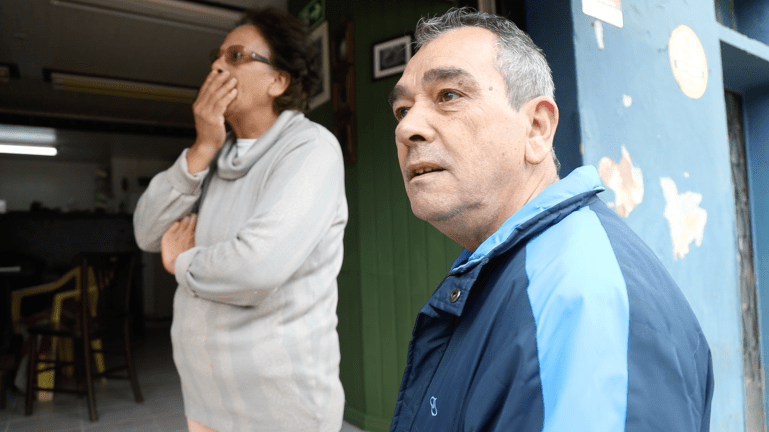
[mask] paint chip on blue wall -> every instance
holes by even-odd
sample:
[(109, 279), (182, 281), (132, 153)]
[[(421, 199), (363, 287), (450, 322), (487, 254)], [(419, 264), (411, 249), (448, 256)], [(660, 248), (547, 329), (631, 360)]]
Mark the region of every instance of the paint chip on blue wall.
[(582, 10), (584, 14), (598, 19), (604, 21), (617, 27), (622, 28), (624, 23), (622, 8), (622, 0), (582, 0)]
[(707, 211), (699, 206), (703, 198), (702, 194), (689, 191), (679, 194), (677, 185), (671, 177), (661, 177), (660, 182), (666, 203), (663, 216), (668, 220), (672, 242), (674, 259), (683, 258), (689, 253), (691, 243), (695, 242), (698, 247), (702, 244), (705, 226), (707, 222)]
[(595, 33), (598, 50), (602, 50), (606, 47), (604, 45), (603, 28), (602, 21), (596, 20), (590, 23), (593, 28)]
[(621, 149), (622, 155), (621, 161), (617, 162), (608, 157), (604, 157), (599, 161), (598, 168), (599, 175), (603, 181), (615, 194), (615, 201), (606, 205), (613, 207), (620, 216), (626, 217), (643, 201), (644, 195), (643, 173), (640, 167), (634, 166), (628, 151), (623, 145)]

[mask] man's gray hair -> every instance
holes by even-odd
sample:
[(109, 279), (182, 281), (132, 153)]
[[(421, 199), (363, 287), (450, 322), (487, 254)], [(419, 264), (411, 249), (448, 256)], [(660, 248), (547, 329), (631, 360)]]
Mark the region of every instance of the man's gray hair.
[(503, 17), (483, 12), (478, 12), (468, 7), (452, 8), (442, 15), (431, 18), (423, 18), (418, 22), (415, 35), (417, 49), (439, 36), (450, 31), (464, 27), (477, 27), (487, 29), (497, 35), (495, 66), (505, 79), (507, 95), (513, 108), (517, 110), (527, 101), (538, 96), (554, 97), (554, 86), (551, 70), (541, 49), (534, 44), (530, 37), (509, 20)]
[[(416, 48), (418, 49), (439, 36), (456, 29), (467, 27), (477, 27), (486, 29), (497, 35), (495, 66), (506, 81), (506, 93), (512, 107), (517, 111), (526, 102), (538, 96), (546, 96), (554, 98), (554, 84), (551, 70), (541, 49), (535, 45), (531, 38), (511, 21), (501, 16), (477, 11), (468, 7), (452, 8), (442, 15), (431, 18), (421, 18), (415, 30)], [(553, 157), (558, 173), (560, 166), (553, 150)]]

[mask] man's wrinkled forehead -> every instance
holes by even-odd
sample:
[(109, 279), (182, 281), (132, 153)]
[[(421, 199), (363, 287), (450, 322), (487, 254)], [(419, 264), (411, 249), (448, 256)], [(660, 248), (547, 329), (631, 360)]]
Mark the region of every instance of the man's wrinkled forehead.
[[(437, 82), (442, 82), (462, 79), (475, 83), (474, 79), (470, 73), (464, 69), (452, 66), (444, 66), (430, 69), (423, 74), (421, 81), (421, 87), (427, 87)], [(391, 106), (398, 100), (409, 96), (411, 92), (405, 85), (397, 84), (389, 95), (388, 100)]]

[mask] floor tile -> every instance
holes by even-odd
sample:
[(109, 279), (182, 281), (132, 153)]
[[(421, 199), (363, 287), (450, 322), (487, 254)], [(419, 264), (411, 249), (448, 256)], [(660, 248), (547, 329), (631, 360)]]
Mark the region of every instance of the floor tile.
[(182, 412), (178, 412), (170, 415), (167, 414), (158, 416), (154, 419), (155, 423), (158, 427), (161, 432), (187, 431), (187, 421), (185, 416)]
[(38, 432), (42, 431), (51, 432), (66, 432), (75, 431), (82, 432), (83, 424), (83, 419), (74, 419), (63, 416), (31, 416), (23, 419), (13, 420), (8, 424), (8, 431), (17, 432)]
[(146, 419), (136, 419), (126, 418), (122, 421), (117, 421), (101, 419), (97, 422), (85, 425), (84, 432), (160, 432), (159, 428), (152, 418)]

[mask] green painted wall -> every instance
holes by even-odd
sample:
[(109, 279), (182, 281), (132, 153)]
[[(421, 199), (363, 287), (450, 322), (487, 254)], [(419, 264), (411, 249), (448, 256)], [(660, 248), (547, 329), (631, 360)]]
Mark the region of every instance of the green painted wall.
[[(339, 278), (339, 331), (342, 360), (340, 373), (347, 397), (345, 419), (369, 431), (388, 431), (406, 359), (408, 345), (417, 313), (446, 274), (461, 248), (429, 225), (413, 217), (398, 166), (394, 141), (395, 122), (386, 98), (399, 78), (395, 76), (373, 81), (372, 44), (413, 32), (419, 17), (443, 12), (452, 6), (453, 2), (420, 0), (358, 1), (326, 0), (326, 18), (332, 38), (346, 20), (351, 18), (355, 26), (356, 110), (357, 120), (357, 161), (346, 166), (346, 183), (350, 217), (345, 236), (345, 259)], [(307, 117), (331, 129), (334, 113), (330, 102), (317, 108)], [(289, 0), (289, 12), (296, 15), (307, 2), (303, 0)]]

